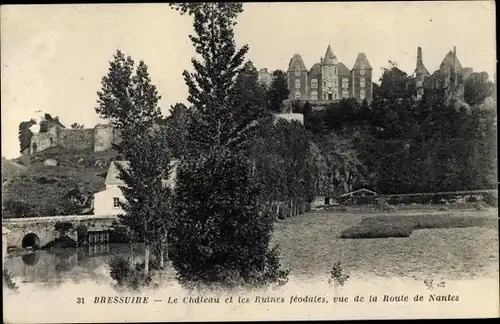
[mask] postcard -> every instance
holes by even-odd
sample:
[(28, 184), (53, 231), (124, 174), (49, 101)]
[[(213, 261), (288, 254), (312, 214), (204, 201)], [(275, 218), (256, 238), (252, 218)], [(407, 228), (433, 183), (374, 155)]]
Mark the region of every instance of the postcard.
[(5, 323), (49, 323), (332, 320), (483, 318), (500, 316), (497, 162), (497, 103), (495, 3), (491, 1), (407, 2), (346, 2), (91, 4), (10, 5), (1, 6), (1, 49), (3, 314)]

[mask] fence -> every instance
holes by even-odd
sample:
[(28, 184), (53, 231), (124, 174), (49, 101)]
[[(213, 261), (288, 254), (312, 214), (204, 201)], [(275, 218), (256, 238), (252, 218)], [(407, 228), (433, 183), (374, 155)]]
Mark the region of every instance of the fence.
[(385, 194), (369, 196), (334, 197), (333, 200), (344, 205), (357, 205), (376, 204), (378, 199), (384, 199), (390, 204), (413, 204), (411, 203), (423, 204), (434, 203), (432, 204), (447, 203), (445, 202), (452, 203), (462, 199), (466, 202), (470, 202), (482, 200), (486, 201), (489, 205), (497, 205), (498, 195), (498, 191), (495, 189), (486, 189), (482, 190), (459, 191), (449, 192), (423, 193), (401, 194)]

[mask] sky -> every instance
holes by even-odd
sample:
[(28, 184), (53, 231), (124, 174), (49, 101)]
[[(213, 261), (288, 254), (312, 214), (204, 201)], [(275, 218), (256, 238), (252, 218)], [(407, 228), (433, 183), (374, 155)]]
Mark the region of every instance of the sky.
[[(2, 156), (13, 158), (19, 156), (18, 127), (20, 122), (39, 117), (44, 112), (58, 117), (67, 127), (75, 122), (91, 127), (105, 121), (100, 119), (95, 112), (98, 91), (101, 87), (101, 79), (106, 74), (114, 53), (119, 49), (137, 61), (144, 60), (148, 66), (152, 81), (162, 97), (160, 105), (164, 114), (168, 114), (169, 107), (178, 102), (186, 103), (188, 91), (182, 76), (183, 70), (192, 70), (191, 59), (195, 53), (187, 35), (192, 34), (192, 17), (182, 16), (166, 4), (74, 4), (70, 5), (13, 5), (0, 7), (1, 26), (1, 102)], [(496, 70), (495, 10), (493, 1), (447, 1), (443, 2), (401, 2), (291, 3), (246, 3), (235, 28), (237, 46), (250, 45), (247, 57), (258, 68), (279, 69), (286, 70), (290, 59), (295, 53), (300, 53), (308, 69), (322, 57), (329, 43), (339, 60), (351, 68), (359, 52), (365, 53), (372, 67), (375, 81), (380, 77), (382, 67), (387, 66), (389, 60), (395, 61), (401, 69), (410, 74), (415, 70), (417, 46), (422, 47), (424, 64), (431, 73), (436, 70), (446, 54), (456, 46), (457, 55), (463, 67), (473, 67), (475, 71), (487, 71), (491, 80)]]

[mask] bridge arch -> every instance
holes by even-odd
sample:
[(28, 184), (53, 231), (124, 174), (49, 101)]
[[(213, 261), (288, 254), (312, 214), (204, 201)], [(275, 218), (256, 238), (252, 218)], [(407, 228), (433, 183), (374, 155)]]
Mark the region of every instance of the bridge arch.
[(26, 235), (25, 235), (22, 240), (22, 248), (25, 248), (30, 247), (34, 249), (36, 248), (40, 248), (40, 238), (34, 233), (30, 233)]

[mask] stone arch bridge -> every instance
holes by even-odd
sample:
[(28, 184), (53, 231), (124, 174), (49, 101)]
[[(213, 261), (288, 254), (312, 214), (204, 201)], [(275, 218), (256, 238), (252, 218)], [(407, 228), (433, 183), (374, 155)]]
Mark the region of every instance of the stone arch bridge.
[(118, 217), (114, 215), (107, 215), (103, 216), (95, 215), (72, 215), (70, 216), (56, 216), (6, 219), (2, 219), (2, 226), (6, 228), (10, 231), (6, 236), (8, 246), (13, 246), (25, 248), (27, 247), (38, 248), (43, 246), (57, 238), (60, 234), (55, 228), (56, 223), (68, 222), (73, 225), (73, 229), (67, 232), (73, 240), (78, 241), (76, 229), (79, 225), (83, 225), (90, 229), (95, 228), (111, 227), (118, 221)]

